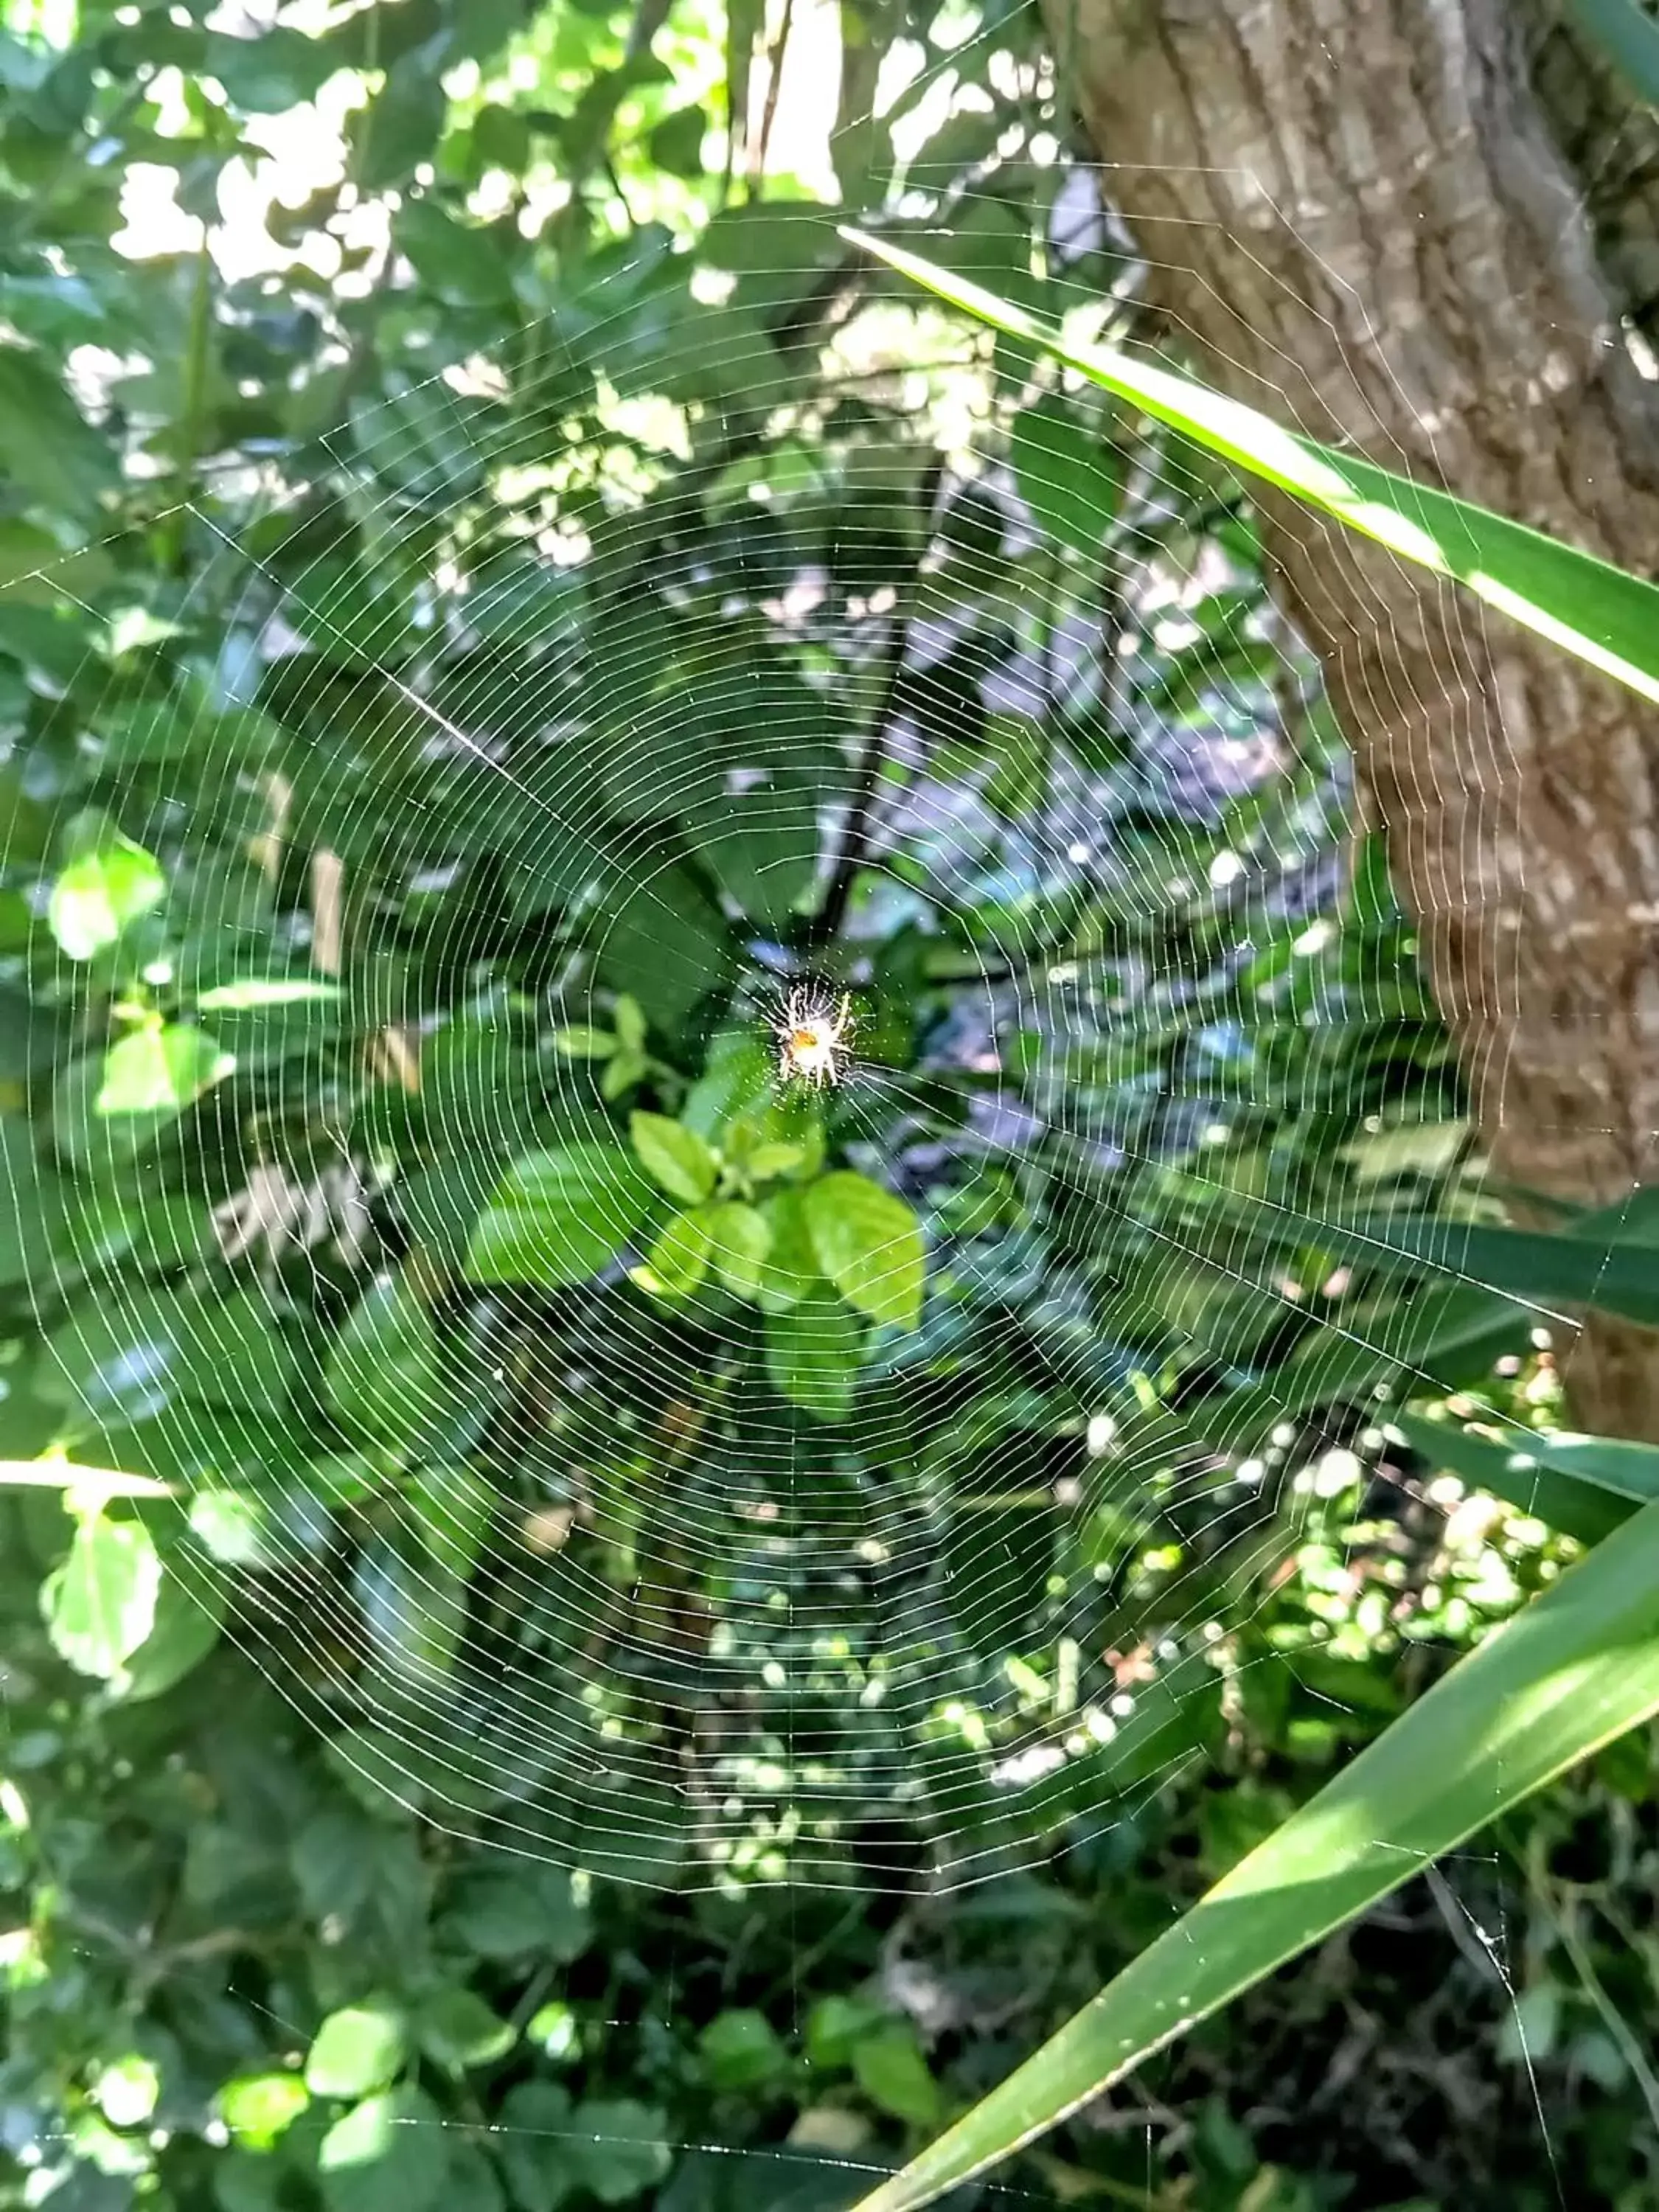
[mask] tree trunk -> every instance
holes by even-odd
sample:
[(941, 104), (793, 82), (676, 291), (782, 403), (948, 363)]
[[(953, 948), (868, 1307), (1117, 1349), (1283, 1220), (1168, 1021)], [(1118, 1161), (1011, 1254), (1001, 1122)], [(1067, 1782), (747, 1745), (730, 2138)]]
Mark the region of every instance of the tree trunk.
[[(1621, 334), (1617, 210), (1599, 207), (1569, 171), (1529, 78), (1522, 24), (1497, 0), (1045, 0), (1061, 64), (1107, 169), (1106, 183), (1150, 263), (1149, 287), (1212, 380), (1306, 432), (1453, 489), (1645, 574), (1659, 574), (1659, 392), (1639, 374)], [(1498, 1174), (1553, 1195), (1605, 1204), (1651, 1176), (1659, 1114), (1659, 752), (1651, 708), (1468, 597), (1272, 495), (1261, 495), (1265, 537), (1286, 607), (1318, 653), (1445, 1017), (1458, 1038), (1483, 1137)], [(1659, 1439), (1659, 1337), (1595, 1321), (1572, 1352), (1574, 1415), (1583, 1425)], [(1614, 95), (1568, 39), (1549, 33), (1550, 107), (1605, 156), (1611, 142), (1589, 123)], [(1635, 260), (1655, 230), (1633, 225)]]

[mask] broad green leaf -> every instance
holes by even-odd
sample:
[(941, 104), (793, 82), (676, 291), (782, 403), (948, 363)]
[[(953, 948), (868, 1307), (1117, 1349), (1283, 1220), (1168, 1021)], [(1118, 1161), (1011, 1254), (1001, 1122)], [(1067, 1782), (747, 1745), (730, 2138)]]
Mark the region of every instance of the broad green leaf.
[(767, 1361), (770, 1378), (781, 1396), (822, 1420), (841, 1420), (849, 1410), (857, 1375), (860, 1348), (859, 1322), (847, 1306), (828, 1290), (810, 1292), (794, 1306), (769, 1314), (766, 1325)]
[(252, 2150), (267, 2150), (292, 2123), (308, 2108), (311, 2094), (297, 2074), (274, 2070), (258, 2075), (240, 2076), (224, 2084), (214, 2100), (218, 2114), (233, 2136)]
[(395, 246), (406, 256), (422, 283), (441, 301), (462, 307), (510, 304), (513, 297), (513, 276), (495, 238), (484, 228), (457, 222), (433, 200), (417, 199), (406, 202), (397, 219), (393, 233)]
[(332, 1343), (325, 1369), (325, 1387), (329, 1405), (338, 1419), (367, 1443), (406, 1457), (433, 1433), (443, 1412), (436, 1334), (429, 1311), (402, 1274), (381, 1276), (361, 1297)]
[(313, 99), (330, 76), (341, 66), (340, 59), (324, 41), (292, 28), (275, 25), (254, 36), (242, 37), (218, 31), (210, 34), (206, 58), (206, 72), (218, 79), (232, 105), (247, 113), (277, 115)]
[(574, 1896), (569, 1875), (562, 1868), (526, 1860), (505, 1868), (474, 1867), (458, 1881), (442, 1923), (445, 1932), (474, 1954), (493, 1960), (512, 1960), (531, 1954), (564, 1963), (580, 1956), (588, 1945), (592, 1931), (587, 1915)]
[(401, 55), (387, 74), (385, 86), (362, 118), (358, 160), (353, 173), (361, 190), (372, 191), (402, 184), (417, 165), (428, 158), (442, 130), (448, 106), (440, 73), (422, 52)]
[(232, 1072), (236, 1063), (209, 1035), (191, 1024), (152, 1023), (119, 1040), (105, 1053), (102, 1082), (94, 1108), (100, 1116), (143, 1115), (163, 1120), (180, 1113), (210, 1087)]
[(723, 914), (687, 866), (678, 865), (666, 867), (640, 866), (638, 879), (623, 887), (614, 902), (606, 902), (604, 926), (593, 931), (593, 948), (603, 973), (619, 990), (633, 998), (653, 1027), (673, 1033), (681, 1030), (701, 1000), (724, 983), (732, 966), (733, 949)]
[(1033, 343), (1250, 474), (1260, 477), (1433, 573), (1453, 577), (1492, 606), (1650, 699), (1659, 701), (1659, 588), (1601, 560), (1475, 505), (1286, 430), (1270, 418), (1195, 381), (1111, 349), (1071, 343), (1012, 303), (885, 240), (848, 228), (842, 235), (995, 330)]
[(788, 2069), (789, 2057), (784, 2045), (763, 2012), (750, 2008), (734, 2008), (721, 2012), (700, 2032), (697, 2048), (710, 2084), (720, 2091), (745, 2093), (767, 2086)]
[(485, 1474), (469, 1466), (435, 1466), (407, 1487), (404, 1496), (411, 1526), (418, 1532), (427, 1553), (440, 1568), (466, 1579), (476, 1567), (498, 1501), (496, 1490)]
[(513, 2025), (495, 2014), (483, 1999), (469, 1989), (458, 1986), (434, 1990), (420, 2000), (413, 2017), (414, 2035), (422, 2050), (438, 2064), (456, 2072), (491, 2063), (512, 2049), (517, 2039)]
[(183, 1568), (176, 1560), (165, 1559), (151, 1627), (146, 1638), (112, 1679), (112, 1691), (123, 1703), (131, 1704), (164, 1694), (209, 1656), (219, 1641), (228, 1605), (225, 1580), (205, 1563), (191, 1562)]
[(87, 961), (114, 944), (131, 922), (158, 907), (167, 896), (167, 878), (155, 857), (108, 825), (90, 848), (70, 860), (60, 872), (50, 895), (47, 921), (63, 952), (74, 961)]
[(9, 343), (0, 350), (0, 469), (21, 491), (62, 514), (88, 519), (97, 511), (100, 494), (118, 481), (117, 452), (112, 441), (87, 423), (65, 384), (44, 359)]
[(1659, 1711), (1659, 1504), (1647, 1506), (1466, 1657), (1310, 1801), (1247, 1856), (1026, 2062), (902, 2171), (861, 2200), (856, 2212), (913, 2212), (1030, 2141), (1139, 2065), (1145, 2059), (1556, 1777)]
[(681, 1124), (710, 1142), (725, 1144), (734, 1124), (750, 1122), (760, 1115), (772, 1097), (775, 1057), (752, 1028), (723, 1030), (712, 1039), (705, 1060), (703, 1072), (690, 1092), (680, 1114)]
[(221, 1297), (189, 1289), (152, 1288), (112, 1294), (76, 1310), (48, 1338), (39, 1385), (41, 1395), (82, 1419), (143, 1420), (166, 1412), (175, 1401), (231, 1406), (242, 1413), (276, 1413), (285, 1410), (294, 1371), (292, 1356), (273, 1326), (264, 1301), (250, 1291), (232, 1291)]
[(629, 1156), (619, 1148), (597, 1142), (580, 1142), (525, 1155), (502, 1177), (473, 1227), (466, 1257), (466, 1278), (478, 1284), (520, 1282), (555, 1290), (586, 1281), (629, 1242), (647, 1215), (650, 1189)]
[(866, 1177), (848, 1170), (824, 1176), (807, 1188), (805, 1200), (807, 1226), (820, 1268), (849, 1303), (874, 1321), (913, 1329), (921, 1318), (925, 1268), (925, 1250), (921, 1225), (913, 1210), (902, 1200)]
[(322, 2194), (329, 2212), (426, 2212), (442, 2199), (447, 2179), (442, 2116), (425, 2094), (405, 2085), (365, 2099), (336, 2124), (323, 2138), (317, 2159)]
[(1659, 1447), (1628, 1440), (1602, 1438), (1564, 1432), (1531, 1432), (1513, 1429), (1501, 1437), (1486, 1437), (1448, 1421), (1431, 1420), (1407, 1411), (1395, 1415), (1390, 1425), (1432, 1463), (1587, 1545), (1597, 1544), (1644, 1504), (1659, 1498)]
[(46, 1279), (58, 1255), (69, 1200), (60, 1179), (38, 1159), (36, 1131), (22, 1115), (0, 1115), (0, 1287), (8, 1288)]
[(341, 2008), (324, 2020), (310, 2045), (303, 2069), (306, 2086), (314, 2095), (358, 2099), (389, 2086), (403, 2066), (406, 2046), (402, 2015), (388, 2004), (367, 2004)]
[(576, 1059), (606, 1059), (617, 1053), (620, 1041), (613, 1032), (589, 1025), (567, 1024), (558, 1028), (554, 1038), (556, 1048), (566, 1057)]
[(708, 1198), (716, 1180), (717, 1163), (707, 1143), (696, 1133), (666, 1116), (636, 1110), (629, 1118), (630, 1136), (635, 1152), (650, 1176), (668, 1195), (690, 1206)]
[(625, 2203), (667, 2175), (672, 2164), (666, 2114), (630, 2099), (612, 2101), (585, 2100), (577, 2106), (571, 2121), (576, 2171), (580, 2183), (603, 2204)]
[(675, 1216), (652, 1245), (642, 1267), (633, 1271), (634, 1279), (649, 1291), (674, 1297), (687, 1297), (703, 1279), (707, 1273), (711, 1237), (705, 1209), (696, 1209)]
[(708, 1237), (708, 1262), (714, 1273), (735, 1296), (751, 1300), (757, 1297), (771, 1242), (771, 1232), (765, 1216), (754, 1206), (728, 1200), (701, 1209), (700, 1217)]
[(805, 1164), (806, 1153), (804, 1146), (791, 1142), (768, 1141), (759, 1144), (743, 1161), (744, 1170), (752, 1181), (758, 1182), (791, 1173)]
[(115, 1522), (94, 1514), (80, 1521), (66, 1561), (45, 1586), (47, 1629), (56, 1650), (80, 1673), (109, 1680), (144, 1641), (155, 1622), (162, 1565), (148, 1529), (135, 1522)]
[(580, 2181), (573, 2147), (573, 2105), (568, 2093), (558, 2084), (537, 2080), (520, 2083), (510, 2090), (500, 2106), (498, 2156), (519, 2212), (557, 2212)]
[(937, 2124), (943, 2106), (940, 2091), (928, 2068), (912, 2026), (895, 2020), (859, 2039), (852, 2050), (852, 2072), (867, 2097), (882, 2110), (921, 2128)]

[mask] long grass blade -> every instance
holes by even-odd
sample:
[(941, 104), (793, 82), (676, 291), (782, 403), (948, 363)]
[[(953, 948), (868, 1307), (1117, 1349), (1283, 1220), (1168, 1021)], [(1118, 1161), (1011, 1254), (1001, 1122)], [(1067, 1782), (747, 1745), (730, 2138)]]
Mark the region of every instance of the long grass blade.
[(998, 331), (1024, 339), (1231, 461), (1432, 572), (1454, 579), (1490, 605), (1651, 700), (1659, 701), (1659, 589), (1604, 561), (1480, 507), (1285, 429), (1265, 415), (1188, 378), (1111, 349), (1073, 343), (1006, 301), (884, 240), (848, 228), (842, 234), (920, 284)]
[(1659, 1711), (1659, 1504), (1646, 1505), (1514, 1619), (1488, 1638), (1011, 2075), (900, 2172), (865, 2197), (854, 2212), (913, 2212), (1040, 2136), (1188, 2028), (1381, 1898), (1544, 1784)]

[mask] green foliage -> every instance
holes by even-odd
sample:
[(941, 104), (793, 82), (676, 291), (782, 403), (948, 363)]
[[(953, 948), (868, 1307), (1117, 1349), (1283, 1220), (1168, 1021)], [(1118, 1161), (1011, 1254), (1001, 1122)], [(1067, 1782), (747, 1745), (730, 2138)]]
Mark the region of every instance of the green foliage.
[[(829, 2209), (960, 2112), (1253, 1852), (1296, 1850), (1351, 1752), (1432, 1740), (1407, 1782), (1456, 1782), (1425, 1678), (1506, 1620), (1523, 1653), (1620, 1554), (1561, 1571), (1650, 1494), (1646, 1455), (1569, 1434), (1532, 1331), (1581, 1295), (1651, 1315), (1651, 1225), (1574, 1218), (1559, 1238), (1507, 1228), (1471, 1176), (1462, 1092), (1374, 843), (1341, 893), (1307, 876), (1345, 831), (1342, 762), (1310, 671), (1274, 624), (1239, 489), (1160, 422), (1054, 374), (1024, 338), (990, 349), (847, 248), (780, 146), (748, 190), (747, 15), (415, 0), (244, 31), (191, 9), (9, 15), (0, 84), (0, 1586), (6, 1631), (0, 2204), (221, 2206), (223, 2212)], [(1056, 115), (1030, 10), (907, 18), (928, 66), (876, 122), (874, 70), (898, 27), (851, 8), (833, 149), (847, 197), (1053, 325), (1123, 274), (1116, 246), (1048, 235)], [(1075, 2129), (1021, 2187), (1235, 2212), (1417, 2185), (1387, 2162), (1384, 2093), (1275, 2135), (1291, 2062), (1332, 2040), (1307, 1978), (1247, 1997), (1272, 2030), (1147, 2062), (1170, 2131)], [(1515, 2025), (1586, 2201), (1650, 2201), (1640, 2077), (1547, 1931), (1512, 2008), (1469, 1981), (1468, 2033), (1510, 2100), (1486, 2137), (1437, 2105), (1422, 2119), (1445, 2203), (1525, 2205), (1539, 2166)], [(1547, 1870), (1575, 1821), (1650, 1809), (1647, 1773), (1598, 1765), (1485, 1839), (1535, 1929), (1582, 1902)], [(781, 1080), (772, 1028), (790, 986), (855, 1003), (844, 1083)], [(1278, 731), (1284, 700), (1306, 702), (1291, 768), (1226, 794), (1177, 787), (1166, 763)], [(343, 117), (342, 159), (254, 206), (267, 139), (319, 143)], [(1354, 2001), (1398, 2051), (1416, 2036), (1421, 1989), (1384, 1961)], [(1539, 1724), (1492, 1808), (1565, 1755), (1497, 1641), (1475, 1656)], [(1607, 2004), (1644, 2022), (1646, 1990), (1600, 1931)], [(933, 129), (920, 91), (948, 65), (968, 96)], [(207, 240), (142, 214), (157, 179)], [(1140, 311), (1121, 287), (1108, 331), (1135, 356)]]

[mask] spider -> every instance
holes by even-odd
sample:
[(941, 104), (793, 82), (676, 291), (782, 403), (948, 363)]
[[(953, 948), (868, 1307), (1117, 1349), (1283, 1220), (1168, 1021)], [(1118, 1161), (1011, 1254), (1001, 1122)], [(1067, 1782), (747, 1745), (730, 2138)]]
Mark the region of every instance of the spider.
[(781, 1081), (800, 1080), (819, 1088), (841, 1081), (848, 1043), (854, 1025), (850, 996), (842, 995), (837, 1002), (811, 985), (799, 985), (790, 989), (781, 1016), (772, 1025), (779, 1048), (779, 1074)]

